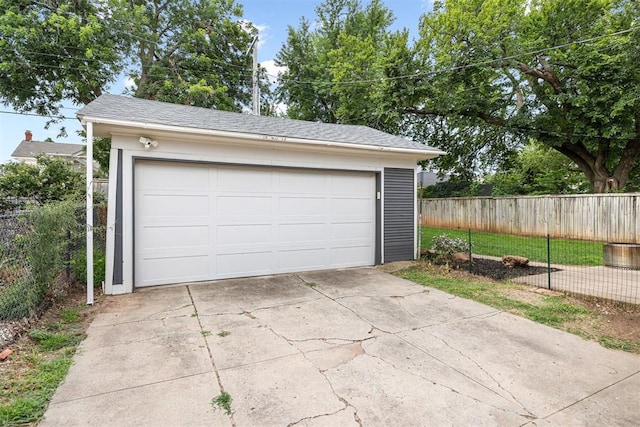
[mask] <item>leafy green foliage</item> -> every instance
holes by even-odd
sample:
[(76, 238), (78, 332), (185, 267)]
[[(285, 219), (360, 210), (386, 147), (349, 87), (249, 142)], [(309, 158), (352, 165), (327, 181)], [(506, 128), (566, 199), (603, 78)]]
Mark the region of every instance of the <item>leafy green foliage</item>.
[(438, 161), (441, 166), (463, 175), (510, 161), (515, 150), (531, 137), (570, 159), (585, 175), (593, 192), (623, 189), (633, 175), (640, 173), (640, 98), (636, 95), (640, 89), (638, 42), (640, 38), (638, 3), (629, 0), (563, 1), (550, 0), (518, 1), (449, 0), (435, 4), (433, 12), (424, 16), (421, 22), (421, 37), (417, 52), (430, 82), (420, 87), (421, 97), (406, 112), (414, 116), (414, 135), (433, 145), (444, 148), (449, 154)]
[(12, 162), (0, 165), (0, 210), (12, 209), (24, 206), (25, 200), (18, 200), (23, 199), (32, 200), (41, 205), (54, 201), (60, 201), (81, 194), (85, 191), (85, 180), (84, 175), (74, 164), (62, 159), (43, 156), (38, 156), (36, 165), (31, 165), (21, 162)]
[(388, 29), (394, 20), (392, 13), (378, 0), (373, 0), (363, 7), (359, 0), (327, 0), (317, 6), (316, 10), (318, 25), (313, 28), (309, 21), (303, 17), (298, 28), (289, 27), (287, 40), (276, 57), (278, 65), (287, 67), (287, 71), (281, 76), (279, 92), (282, 101), (287, 104), (289, 118), (336, 123), (363, 124), (393, 132), (399, 131), (400, 119), (397, 103), (399, 95), (387, 96), (398, 89), (389, 77), (407, 74), (411, 66), (411, 53), (407, 46), (408, 34), (407, 30), (392, 32)]
[(36, 2), (25, 0), (0, 0), (0, 97), (1, 101), (20, 111), (29, 111), (44, 115), (57, 115), (63, 99), (79, 105), (86, 104), (97, 97), (127, 69), (135, 84), (133, 94), (138, 97), (225, 110), (240, 111), (251, 100), (251, 58), (246, 52), (257, 30), (241, 20), (242, 8), (232, 0), (177, 0), (161, 2), (149, 2), (145, 0), (130, 0)]
[[(73, 254), (71, 261), (71, 270), (75, 279), (80, 283), (87, 285), (87, 273), (86, 250), (83, 248)], [(94, 287), (99, 287), (105, 279), (106, 255), (104, 251), (94, 250), (93, 255), (93, 279)]]
[(115, 81), (125, 64), (125, 58), (121, 53), (129, 50), (123, 45), (122, 26), (109, 20), (110, 6), (105, 2), (64, 0), (53, 2), (37, 2), (25, 0), (0, 0), (0, 101), (10, 104), (19, 111), (30, 111), (45, 115), (58, 115), (62, 100), (68, 99), (80, 104), (85, 104), (96, 98), (108, 84)]
[(233, 111), (239, 111), (251, 101), (251, 57), (246, 53), (257, 30), (238, 20), (242, 15), (242, 8), (232, 0), (178, 0), (157, 3), (140, 0), (132, 1), (118, 0), (112, 2), (118, 11), (114, 16), (120, 22), (131, 22), (129, 43), (135, 54), (134, 62), (136, 66), (131, 75), (136, 85), (134, 96), (181, 104)]
[(471, 243), (463, 238), (455, 238), (451, 237), (446, 234), (442, 234), (431, 237), (432, 244), (431, 249), (439, 260), (449, 260), (454, 253), (461, 252), (468, 253), (471, 249)]
[(77, 204), (73, 201), (53, 202), (35, 209), (28, 214), (23, 220), (25, 232), (15, 237), (14, 241), (8, 246), (0, 246), (0, 260), (7, 269), (14, 265), (13, 271), (20, 272), (12, 278), (10, 285), (0, 287), (0, 320), (18, 319), (32, 314), (42, 301), (52, 280), (64, 269), (65, 263), (64, 257), (74, 239), (83, 233), (83, 226), (76, 220), (76, 210)]
[(573, 194), (586, 193), (589, 189), (589, 185), (585, 177), (569, 159), (548, 147), (532, 142), (525, 146), (522, 152), (516, 157), (515, 164), (509, 168), (498, 172), (486, 180), (494, 185), (493, 195), (530, 195), (553, 194)]
[(219, 409), (223, 410), (228, 415), (232, 415), (232, 411), (231, 406), (232, 400), (233, 400), (229, 393), (224, 390), (221, 394), (213, 398), (211, 402), (212, 406)]
[(41, 348), (46, 351), (54, 351), (66, 347), (74, 346), (80, 343), (84, 337), (80, 335), (69, 332), (56, 333), (44, 330), (33, 329), (28, 332), (31, 339), (38, 343)]

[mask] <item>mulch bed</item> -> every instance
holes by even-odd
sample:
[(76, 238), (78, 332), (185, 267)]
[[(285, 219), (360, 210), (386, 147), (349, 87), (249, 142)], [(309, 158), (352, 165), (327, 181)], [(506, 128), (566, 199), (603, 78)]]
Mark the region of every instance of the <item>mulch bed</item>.
[[(506, 267), (501, 261), (482, 258), (474, 258), (471, 270), (470, 271), (472, 274), (486, 277), (496, 280), (502, 280), (515, 278), (530, 275), (547, 274), (547, 267), (529, 266)], [(459, 269), (463, 269), (469, 271), (469, 262), (461, 263), (454, 262), (449, 264), (452, 268)], [(552, 268), (552, 272), (558, 270)]]

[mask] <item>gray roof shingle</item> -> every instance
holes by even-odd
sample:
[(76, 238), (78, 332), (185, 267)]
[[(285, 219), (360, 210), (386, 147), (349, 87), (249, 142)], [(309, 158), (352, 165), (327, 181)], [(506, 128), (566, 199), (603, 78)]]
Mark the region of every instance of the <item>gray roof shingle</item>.
[(81, 120), (85, 117), (96, 119), (113, 119), (128, 122), (167, 125), (188, 128), (252, 134), (268, 136), (303, 139), (391, 148), (415, 150), (439, 154), (440, 150), (413, 141), (364, 126), (354, 125), (331, 124), (229, 112), (115, 95), (103, 94), (80, 110), (77, 115)]
[(11, 156), (15, 158), (28, 158), (32, 157), (34, 158), (41, 154), (44, 154), (54, 156), (71, 156), (82, 153), (84, 145), (80, 144), (60, 143), (40, 141), (29, 141), (23, 140), (13, 152)]

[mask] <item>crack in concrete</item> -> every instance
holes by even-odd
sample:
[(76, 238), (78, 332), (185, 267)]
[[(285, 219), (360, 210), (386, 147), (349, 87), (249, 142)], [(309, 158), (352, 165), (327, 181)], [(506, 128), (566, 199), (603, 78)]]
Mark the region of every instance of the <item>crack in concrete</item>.
[(73, 398), (64, 400), (59, 400), (55, 402), (51, 401), (50, 405), (58, 405), (76, 401), (79, 401), (95, 397), (104, 396), (125, 391), (138, 389), (148, 387), (179, 380), (193, 377), (209, 373), (209, 371), (204, 371), (191, 374), (175, 377), (165, 379), (146, 383), (133, 386), (125, 387), (98, 393), (84, 395), (80, 397)]
[[(470, 399), (478, 403), (484, 404), (502, 412), (512, 413), (514, 412), (504, 408), (502, 408), (488, 402), (485, 402), (477, 398), (461, 392), (449, 386), (442, 384), (424, 376), (408, 370), (401, 368), (390, 362), (380, 357), (366, 352), (366, 348), (364, 353), (373, 358), (377, 359), (399, 371), (403, 372), (412, 376), (415, 376), (429, 382), (438, 387), (446, 389), (452, 392)], [(467, 376), (463, 373), (452, 367), (451, 368), (453, 369), (474, 382), (475, 382), (500, 397), (504, 399), (504, 397), (496, 393), (492, 390), (473, 379)], [(531, 420), (536, 417), (523, 407), (529, 414), (525, 414), (515, 413)], [(438, 359), (418, 348), (421, 351), (439, 361), (445, 363)], [(385, 396), (384, 390), (381, 390)], [(446, 366), (450, 366), (445, 364)]]
[[(332, 383), (326, 374), (326, 372), (320, 369), (316, 368), (323, 377), (327, 383), (335, 397), (342, 403), (345, 407), (335, 413), (345, 410), (350, 407), (354, 409), (354, 418), (360, 427), (362, 427), (362, 424), (358, 415), (358, 409), (353, 405), (346, 399), (338, 394), (335, 389)], [(308, 359), (306, 353), (302, 352), (303, 357), (310, 363), (315, 367), (315, 365), (312, 361)], [(341, 366), (350, 362), (361, 354), (358, 354), (348, 361), (337, 366)], [(363, 349), (363, 355), (364, 353), (364, 347)]]
[(455, 351), (463, 357), (470, 361), (494, 382), (498, 387), (509, 395), (513, 400), (516, 403), (522, 408), (531, 416), (533, 415), (525, 406), (522, 402), (518, 399), (495, 378), (475, 360), (466, 354), (461, 351), (460, 349), (456, 348), (450, 344), (444, 339), (432, 333), (428, 334), (441, 342), (449, 348)]
[[(349, 296), (334, 298), (318, 289), (315, 286), (310, 288), (317, 292), (324, 297), (332, 301), (351, 312), (352, 314), (365, 323), (369, 324), (371, 327), (381, 331), (384, 333), (391, 334), (391, 332), (383, 329), (375, 325), (370, 321), (362, 316), (352, 309), (339, 301), (337, 300), (344, 298), (352, 297), (354, 296)], [(301, 276), (296, 276), (304, 283), (308, 283), (303, 279), (299, 277)]]
[[(218, 384), (219, 389), (221, 394), (225, 392), (224, 386), (223, 386), (220, 375), (218, 370), (207, 338), (204, 334), (205, 330), (202, 325), (195, 302), (192, 295), (190, 287), (186, 286), (187, 291), (191, 301), (201, 332), (202, 337), (205, 343), (206, 348), (209, 356), (210, 362)], [(232, 427), (237, 427), (233, 414), (234, 414), (232, 410), (231, 412), (226, 414), (230, 420)], [(214, 398), (212, 395), (212, 399)]]
[(397, 299), (397, 303), (400, 309), (404, 312), (411, 317), (415, 317), (415, 314), (414, 314), (410, 312), (403, 306), (402, 301), (401, 299)]
[(294, 422), (288, 424), (287, 427), (293, 427), (305, 421), (310, 420), (318, 419), (322, 417), (335, 415), (346, 410), (348, 408), (346, 407), (341, 409), (340, 409), (332, 413), (318, 414), (320, 415), (311, 416), (302, 418)]
[[(168, 313), (178, 311), (191, 306), (193, 305), (193, 299), (191, 299), (192, 303), (190, 304), (186, 304), (182, 306), (172, 309), (165, 310), (161, 310), (150, 314), (141, 320), (161, 320), (168, 317)], [(165, 316), (161, 318), (151, 318), (154, 316), (161, 313), (165, 313)], [(187, 315), (182, 315), (184, 316), (176, 316), (179, 317), (184, 317)], [(191, 297), (191, 295), (189, 292), (189, 296)]]
[(249, 311), (247, 310), (242, 310), (243, 313), (256, 313), (254, 312), (265, 310), (291, 306), (317, 301), (324, 299), (321, 297), (309, 299), (294, 301), (276, 305), (259, 307), (253, 309)]
[[(552, 416), (576, 405), (604, 391), (619, 384), (620, 383), (630, 378), (640, 374), (640, 371), (637, 371), (630, 374), (625, 377), (618, 380), (579, 399), (574, 402), (559, 409), (553, 412), (542, 417), (536, 417), (536, 419), (546, 419)], [(525, 423), (518, 427), (526, 425), (528, 423)]]

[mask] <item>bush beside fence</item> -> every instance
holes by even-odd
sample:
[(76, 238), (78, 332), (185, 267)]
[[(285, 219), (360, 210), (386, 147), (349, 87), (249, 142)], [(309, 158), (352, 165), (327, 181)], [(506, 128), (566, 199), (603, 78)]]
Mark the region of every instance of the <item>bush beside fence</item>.
[[(54, 289), (54, 285), (62, 285), (70, 283), (76, 277), (82, 274), (81, 264), (85, 262), (86, 232), (84, 202), (72, 201), (64, 201), (46, 204), (27, 212), (9, 214), (0, 217), (0, 296), (0, 320), (20, 319), (34, 314), (47, 294)], [(99, 247), (95, 248), (96, 255), (104, 251), (104, 239), (96, 239)], [(101, 235), (105, 233), (102, 226), (96, 234)], [(82, 282), (86, 282), (86, 278), (80, 278)]]

